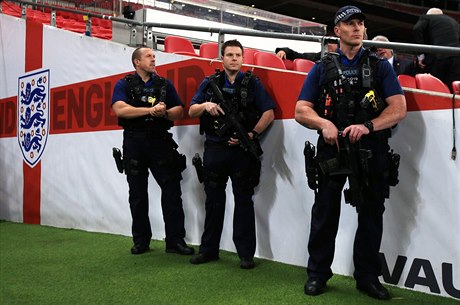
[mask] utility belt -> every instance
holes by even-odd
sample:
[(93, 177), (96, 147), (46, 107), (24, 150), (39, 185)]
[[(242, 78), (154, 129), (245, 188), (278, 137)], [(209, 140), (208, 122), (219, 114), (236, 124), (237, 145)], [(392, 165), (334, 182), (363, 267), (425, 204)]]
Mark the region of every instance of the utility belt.
[[(376, 131), (369, 134), (363, 136), (362, 139), (362, 140), (366, 141), (367, 140), (386, 140), (391, 137), (392, 133), (391, 134), (391, 129), (383, 129), (385, 130)], [(317, 132), (320, 137), (322, 137), (322, 133), (321, 130), (318, 130)]]
[(243, 148), (239, 145), (236, 145), (230, 146), (226, 143), (228, 142), (227, 140), (218, 142), (210, 140), (206, 140), (204, 144), (204, 148), (213, 148), (232, 149), (241, 149)]
[(164, 130), (159, 129), (139, 130), (133, 130), (125, 129), (123, 133), (124, 137), (131, 138), (136, 138), (145, 139), (145, 138), (162, 139), (168, 137), (168, 132)]
[(204, 144), (205, 149), (206, 148), (217, 147), (229, 147), (226, 140), (224, 141), (217, 142), (209, 140), (206, 140)]
[[(149, 130), (124, 130), (124, 138), (151, 140), (158, 141), (158, 145), (165, 149), (163, 157), (155, 162), (161, 167), (168, 167), (170, 170), (170, 174), (164, 177), (162, 183), (163, 183), (170, 179), (180, 176), (182, 171), (186, 169), (186, 156), (177, 152), (178, 145), (173, 139), (171, 134), (164, 130), (154, 129)], [(131, 158), (126, 158), (119, 148), (114, 147), (112, 150), (116, 165), (119, 172), (121, 173), (125, 172), (126, 174), (135, 175), (139, 174), (140, 160), (136, 160)]]
[[(362, 146), (357, 143), (351, 144), (357, 147), (350, 147), (351, 143), (346, 143), (345, 149), (342, 148), (340, 153), (336, 155), (327, 153), (323, 151), (326, 144), (321, 136), (318, 142), (319, 155), (314, 145), (308, 141), (305, 142), (304, 154), (305, 158), (305, 170), (309, 187), (317, 193), (320, 174), (324, 176), (345, 175), (353, 182), (352, 190), (346, 190), (346, 202), (356, 206), (360, 205), (363, 202), (362, 197), (362, 192), (366, 190), (368, 185), (367, 176), (373, 172), (369, 167), (371, 158), (375, 158), (374, 162), (385, 164), (384, 173), (386, 180), (386, 187), (391, 186), (396, 186), (398, 183), (400, 156), (392, 150), (386, 151), (373, 151), (368, 148), (363, 138), (362, 142)], [(336, 148), (331, 146), (331, 151)]]

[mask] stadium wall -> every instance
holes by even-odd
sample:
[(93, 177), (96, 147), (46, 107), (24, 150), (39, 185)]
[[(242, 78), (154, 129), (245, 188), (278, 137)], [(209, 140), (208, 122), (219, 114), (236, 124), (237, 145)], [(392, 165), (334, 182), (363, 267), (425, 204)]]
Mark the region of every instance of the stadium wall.
[[(127, 46), (74, 33), (0, 14), (0, 219), (90, 231), (130, 235), (131, 219), (128, 202), (128, 190), (125, 176), (118, 173), (111, 155), (112, 147), (122, 147), (122, 133), (110, 108), (111, 95), (115, 81), (133, 70), (130, 60), (133, 49)], [(452, 144), (452, 113), (450, 97), (434, 97), (423, 93), (406, 91), (409, 114), (398, 126), (390, 142), (395, 151), (401, 154), (400, 184), (391, 190), (391, 198), (387, 200), (381, 251), (384, 262), (384, 281), (399, 286), (460, 299), (460, 222), (460, 193), (459, 160), (450, 160)], [(277, 103), (276, 119), (262, 141), (264, 152), (261, 184), (256, 189), (255, 200), (258, 244), (256, 256), (294, 265), (305, 266), (308, 257), (307, 244), (313, 193), (308, 187), (304, 170), (303, 149), (305, 140), (316, 141), (316, 133), (297, 124), (294, 119), (294, 106), (306, 74), (255, 67), (255, 71)], [(182, 190), (186, 219), (187, 243), (199, 244), (204, 222), (204, 187), (198, 183), (191, 160), (194, 154), (203, 152), (203, 137), (199, 135), (197, 121), (186, 117), (173, 127), (172, 132), (181, 152), (187, 156), (187, 168), (183, 173)], [(157, 67), (160, 74), (172, 80), (187, 106), (196, 88), (204, 76), (211, 74), (220, 66), (220, 62), (157, 52)], [(43, 113), (46, 120), (40, 131), (40, 150), (33, 154), (21, 148), (27, 133), (37, 135), (32, 129), (24, 129), (22, 101), (27, 99), (27, 84), (37, 87), (37, 81), (45, 88)], [(355, 209), (343, 203), (333, 271), (338, 274), (351, 275), (353, 271), (352, 250), (357, 215)], [(164, 229), (159, 200), (159, 188), (151, 177), (149, 183), (151, 221), (154, 239), (164, 239)], [(227, 207), (221, 249), (235, 252), (232, 237), (233, 198), (230, 185), (227, 190)], [(460, 100), (455, 101), (455, 116), (459, 117)]]

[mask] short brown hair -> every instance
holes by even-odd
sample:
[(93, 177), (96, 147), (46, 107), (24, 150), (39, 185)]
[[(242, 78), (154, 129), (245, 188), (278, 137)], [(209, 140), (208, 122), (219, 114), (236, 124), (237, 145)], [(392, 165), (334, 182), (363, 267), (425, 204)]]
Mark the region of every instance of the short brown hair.
[(244, 55), (244, 49), (242, 45), (238, 40), (234, 39), (235, 40), (229, 40), (223, 43), (221, 50), (221, 56), (224, 56), (225, 52), (225, 49), (228, 47), (239, 47), (242, 51), (242, 55)]
[(142, 52), (141, 50), (145, 48), (148, 48), (144, 46), (142, 46), (137, 48), (133, 51), (132, 56), (132, 63), (135, 69), (136, 67), (136, 66), (134, 62), (135, 58), (136, 59), (140, 60), (141, 58)]

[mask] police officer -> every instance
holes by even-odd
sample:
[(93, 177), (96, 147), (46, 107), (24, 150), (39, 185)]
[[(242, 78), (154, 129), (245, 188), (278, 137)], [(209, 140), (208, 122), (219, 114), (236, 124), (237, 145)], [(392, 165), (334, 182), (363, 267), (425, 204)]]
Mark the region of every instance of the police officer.
[(155, 55), (152, 49), (145, 47), (139, 47), (132, 53), (132, 62), (136, 72), (118, 81), (115, 86), (112, 101), (112, 108), (119, 119), (119, 123), (123, 128), (123, 163), (129, 187), (129, 200), (132, 218), (132, 232), (134, 245), (131, 249), (131, 254), (141, 254), (148, 251), (152, 235), (149, 217), (148, 181), (149, 169), (161, 189), (161, 201), (166, 237), (166, 252), (188, 255), (193, 254), (194, 249), (185, 244), (184, 214), (182, 204), (180, 182), (182, 178), (181, 173), (185, 168), (185, 156), (178, 154), (177, 145), (168, 131), (173, 125), (173, 121), (179, 119), (183, 116), (183, 104), (172, 83), (156, 74), (155, 67)]
[[(354, 274), (357, 289), (376, 299), (390, 299), (389, 291), (377, 280), (381, 273), (379, 255), (383, 226), (384, 201), (389, 194), (389, 185), (386, 178), (389, 167), (389, 148), (388, 143), (389, 129), (405, 117), (406, 113), (405, 97), (392, 67), (386, 60), (381, 60), (362, 46), (365, 16), (358, 7), (346, 6), (339, 9), (335, 14), (334, 27), (335, 34), (340, 38), (340, 46), (336, 54), (327, 55), (313, 67), (305, 81), (299, 96), (295, 111), (295, 119), (304, 126), (318, 131), (317, 163), (341, 159), (337, 157), (344, 144), (357, 145), (363, 149), (371, 151), (372, 155), (367, 161), (368, 169), (365, 179), (369, 182), (362, 193), (363, 200), (358, 208), (358, 226), (353, 246)], [(347, 173), (331, 175), (318, 170), (318, 186), (312, 211), (310, 234), (308, 245), (309, 257), (307, 269), (308, 279), (304, 287), (305, 295), (318, 295), (325, 291), (327, 282), (332, 276), (331, 264), (333, 260), (340, 213), (341, 192), (347, 178)], [(371, 91), (375, 102), (370, 105), (365, 98)], [(355, 197), (350, 203), (354, 205), (358, 203)]]
[(244, 127), (246, 137), (258, 145), (258, 138), (273, 120), (275, 104), (259, 80), (248, 72), (244, 73), (240, 71), (243, 61), (243, 46), (236, 40), (231, 40), (224, 43), (221, 50), (222, 60), (224, 71), (205, 79), (201, 84), (192, 100), (189, 112), (190, 117), (200, 117), (202, 127), (206, 135), (203, 163), (206, 174), (204, 183), (206, 195), (205, 207), (206, 211), (204, 229), (198, 254), (190, 259), (191, 264), (200, 264), (219, 259), (219, 246), (223, 227), (226, 197), (225, 189), (229, 176), (232, 182), (233, 192), (235, 201), (233, 225), (233, 238), (240, 261), (240, 267), (244, 269), (254, 268), (255, 264), (253, 258), (256, 246), (254, 204), (252, 198), (254, 194), (254, 188), (259, 184), (260, 168), (260, 162), (257, 154), (252, 153), (240, 145), (242, 141), (233, 126), (225, 130), (225, 126), (232, 125), (225, 121), (225, 116), (230, 117), (223, 109), (216, 92), (211, 89), (213, 83), (219, 88), (226, 102), (230, 103)]

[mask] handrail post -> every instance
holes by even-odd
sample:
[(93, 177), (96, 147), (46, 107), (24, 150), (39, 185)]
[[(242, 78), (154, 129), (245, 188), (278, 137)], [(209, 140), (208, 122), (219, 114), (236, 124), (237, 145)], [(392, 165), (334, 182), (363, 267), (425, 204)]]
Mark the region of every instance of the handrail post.
[(93, 36), (91, 35), (92, 31), (92, 23), (91, 16), (87, 16), (86, 25), (85, 35), (88, 36)]
[(152, 27), (150, 26), (144, 26), (143, 29), (144, 34), (143, 37), (143, 45), (149, 47), (153, 49), (156, 49), (156, 41), (154, 41), (153, 36)]
[(137, 43), (136, 42), (137, 31), (135, 26), (133, 24), (131, 27), (131, 33), (130, 37), (129, 46), (135, 47)]
[(222, 51), (222, 46), (225, 41), (225, 34), (221, 31), (219, 31), (218, 34), (218, 51), (217, 58), (220, 58), (220, 55)]
[(25, 20), (27, 19), (27, 15), (26, 17), (27, 12), (27, 8), (26, 4), (21, 3), (21, 18)]
[(50, 25), (54, 27), (56, 27), (57, 26), (56, 21), (56, 13), (55, 9), (52, 9), (50, 16)]

